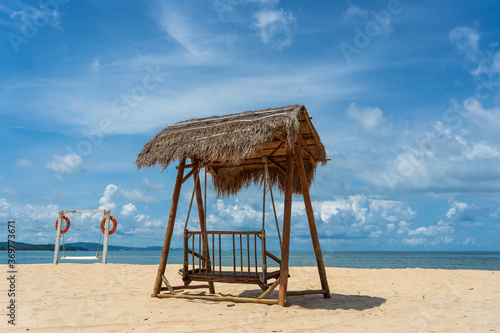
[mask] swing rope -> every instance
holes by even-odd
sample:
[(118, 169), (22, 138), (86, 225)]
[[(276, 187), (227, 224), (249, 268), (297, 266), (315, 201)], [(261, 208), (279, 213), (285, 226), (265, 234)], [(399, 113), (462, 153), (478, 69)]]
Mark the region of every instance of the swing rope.
[(100, 235), (97, 249), (96, 258), (99, 258), (100, 242), (101, 242), (102, 232), (99, 232)]
[(264, 229), (265, 207), (266, 180), (268, 184), (269, 182), (269, 192), (270, 192), (273, 209), (275, 220), (277, 232), (279, 238), (280, 250), (282, 247), (282, 242), (279, 225), (274, 198), (272, 190), (272, 187), (270, 182), (268, 168), (268, 163), (267, 165), (268, 160), (267, 156), (262, 156), (263, 159), (265, 164), (265, 171), (264, 188), (263, 209), (263, 229)]
[(64, 234), (62, 234), (63, 238), (63, 257), (65, 257), (65, 247)]
[[(188, 223), (192, 206), (195, 193), (195, 188), (197, 185), (199, 181), (199, 173), (197, 178), (196, 176), (196, 178), (195, 183), (193, 189), (191, 198), (189, 207), (188, 212), (185, 223), (184, 230), (185, 232), (187, 229)], [(205, 201), (206, 199), (206, 187), (205, 189)], [(206, 210), (206, 205), (205, 207), (205, 212)], [(205, 176), (206, 178), (206, 175)]]

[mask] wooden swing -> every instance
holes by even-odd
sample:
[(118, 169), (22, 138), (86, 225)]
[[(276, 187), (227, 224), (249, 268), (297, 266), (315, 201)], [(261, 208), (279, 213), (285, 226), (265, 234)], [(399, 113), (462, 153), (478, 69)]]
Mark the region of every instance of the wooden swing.
[[(169, 126), (159, 133), (143, 148), (136, 161), (138, 168), (159, 165), (165, 170), (173, 160), (179, 160), (167, 227), (162, 253), (152, 296), (160, 298), (182, 298), (286, 305), (288, 295), (321, 294), (326, 298), (330, 298), (330, 293), (309, 194), (309, 188), (318, 163), (326, 163), (326, 153), (304, 105), (292, 105), (285, 107), (246, 112), (217, 117), (188, 120)], [(251, 184), (261, 184), (263, 188), (263, 224), (261, 231), (206, 231), (206, 175), (205, 180), (205, 199), (202, 195), (199, 174), (202, 168), (211, 175), (215, 191), (220, 196), (234, 195)], [(302, 194), (304, 201), (322, 289), (312, 290), (288, 291), (290, 235), (291, 223), (292, 193)], [(184, 232), (184, 259), (181, 274), (185, 285), (173, 287), (165, 276), (166, 265), (173, 233), (181, 187), (192, 175), (194, 180), (194, 187)], [(265, 210), (266, 187), (269, 187), (279, 236), (279, 227), (271, 188), (275, 187), (284, 194), (283, 235), (280, 239), (281, 259), (271, 253), (266, 249)], [(234, 297), (180, 293), (179, 290), (207, 288), (211, 294), (215, 294), (214, 282), (256, 284), (264, 291), (258, 298)], [(201, 231), (188, 231), (187, 226), (194, 195), (196, 199)], [(232, 255), (232, 267), (228, 270), (222, 259), (221, 253), (229, 248)], [(277, 271), (268, 271), (266, 260), (270, 258), (280, 266)], [(279, 299), (268, 299), (269, 294), (279, 285)], [(194, 281), (207, 284), (190, 285)], [(191, 169), (185, 176), (184, 171)]]
[[(184, 229), (184, 254), (183, 267), (180, 271), (186, 286), (193, 281), (232, 283), (257, 284), (265, 292), (272, 284), (267, 283), (269, 279), (278, 279), (280, 275), (280, 269), (269, 272), (267, 268), (267, 258), (274, 260), (277, 264), (281, 264), (281, 260), (266, 249), (265, 215), (266, 195), (268, 187), (271, 197), (279, 243), (281, 249), (281, 237), (272, 188), (267, 186), (268, 178), (267, 156), (262, 156), (265, 164), (265, 176), (263, 184), (263, 200), (262, 227), (260, 231), (191, 231), (187, 229), (195, 191), (193, 190)], [(232, 246), (231, 250), (233, 267), (230, 271), (222, 271), (223, 238), (229, 238), (229, 242)], [(204, 198), (204, 215), (206, 216), (207, 169), (205, 167)], [(199, 182), (199, 172), (195, 178), (195, 182)]]

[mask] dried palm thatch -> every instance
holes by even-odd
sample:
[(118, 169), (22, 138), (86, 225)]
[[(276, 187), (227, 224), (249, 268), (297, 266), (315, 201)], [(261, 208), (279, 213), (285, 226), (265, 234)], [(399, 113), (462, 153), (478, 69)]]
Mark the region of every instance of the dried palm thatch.
[[(300, 144), (307, 156), (304, 162), (309, 183), (313, 178), (317, 162), (326, 163), (325, 150), (311, 122), (304, 105), (292, 105), (283, 107), (254, 111), (247, 111), (242, 113), (183, 121), (169, 126), (156, 135), (140, 152), (135, 163), (139, 169), (159, 165), (164, 171), (172, 161), (189, 158), (193, 164), (207, 167), (212, 176), (214, 186), (219, 196), (233, 195), (252, 184), (261, 184), (265, 176), (263, 156), (269, 156), (269, 182), (284, 191), (284, 175), (280, 163), (283, 163), (287, 153), (292, 151), (296, 144)], [(294, 176), (294, 193), (301, 193), (300, 184), (297, 176)]]

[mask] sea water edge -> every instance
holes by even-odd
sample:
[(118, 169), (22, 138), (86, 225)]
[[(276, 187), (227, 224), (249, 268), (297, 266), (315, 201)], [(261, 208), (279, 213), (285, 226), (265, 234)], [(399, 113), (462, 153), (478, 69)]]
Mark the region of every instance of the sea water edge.
[[(324, 266), (333, 267), (375, 269), (399, 269), (410, 268), (484, 270), (500, 271), (500, 251), (323, 251)], [(113, 264), (158, 265), (162, 251), (108, 251), (107, 262)], [(17, 251), (16, 256), (16, 264), (45, 264), (53, 262), (54, 253), (50, 251)], [(314, 251), (290, 251), (290, 266), (316, 266)], [(169, 264), (183, 264), (183, 251), (171, 250), (168, 261)], [(233, 254), (229, 251), (222, 251), (222, 266), (232, 266)], [(88, 256), (88, 251), (66, 251), (66, 256)], [(93, 261), (84, 261), (64, 260), (59, 263), (82, 263), (89, 264), (103, 261), (101, 259)], [(278, 265), (268, 258), (267, 263), (271, 268)], [(259, 254), (257, 263), (261, 264), (261, 259)], [(242, 258), (246, 261), (245, 250)], [(279, 251), (272, 252), (279, 256)], [(235, 256), (239, 259), (239, 253)], [(216, 254), (216, 262), (219, 254)]]

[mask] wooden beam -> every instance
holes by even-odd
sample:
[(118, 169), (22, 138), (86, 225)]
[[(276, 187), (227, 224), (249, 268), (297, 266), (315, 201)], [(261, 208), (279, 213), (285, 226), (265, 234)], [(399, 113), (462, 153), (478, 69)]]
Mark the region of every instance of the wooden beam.
[(309, 294), (323, 294), (327, 291), (323, 290), (303, 290), (301, 291), (291, 291), (287, 292), (287, 296), (297, 296)]
[(299, 141), (303, 149), (306, 153), (310, 161), (313, 165), (314, 167), (317, 164), (312, 155), (312, 154), (309, 149), (304, 139), (300, 133), (299, 134)]
[(267, 156), (273, 156), (273, 154), (281, 148), (285, 142), (283, 141), (279, 142), (281, 143)]
[[(208, 244), (208, 240), (207, 235), (203, 232), (206, 232), (206, 218), (204, 208), (202, 195), (200, 182), (199, 175), (199, 168), (196, 168), (196, 172), (194, 174), (194, 183), (198, 212), (200, 224), (200, 229), (202, 233), (203, 249), (203, 255), (206, 259), (205, 263), (205, 267), (210, 271), (211, 265), (210, 256)], [(210, 286), (210, 293), (214, 294), (215, 292), (214, 286), (213, 282), (208, 282)]]
[(309, 226), (313, 245), (317, 263), (318, 271), (320, 277), (322, 289), (324, 290), (324, 298), (330, 298), (330, 292), (327, 279), (326, 272), (323, 260), (317, 231), (315, 221), (314, 214), (310, 198), (309, 191), (309, 184), (307, 183), (307, 179), (302, 157), (301, 149), (297, 146), (295, 148), (296, 153), (297, 165), (302, 191)]
[(266, 250), (266, 255), (268, 256), (279, 264), (281, 263), (281, 260), (277, 257), (271, 253), (267, 251)]
[(219, 302), (222, 301), (238, 303), (255, 303), (272, 305), (278, 303), (278, 300), (272, 299), (260, 299), (254, 298), (236, 297), (224, 296), (226, 297), (214, 296), (197, 295), (175, 294), (176, 295), (170, 294), (158, 294), (153, 297), (162, 298), (180, 298), (189, 299), (193, 300), (198, 299), (210, 301), (215, 301)]
[(289, 253), (290, 237), (291, 223), (292, 201), (293, 171), (294, 170), (293, 155), (289, 151), (287, 155), (286, 166), (285, 191), (283, 225), (283, 240), (281, 252), (280, 278), (279, 297), (278, 304), (282, 306), (286, 305), (287, 288), (289, 264)]
[(162, 280), (165, 284), (167, 288), (172, 294), (176, 294), (174, 290), (165, 276), (166, 275), (162, 275)]
[(278, 277), (274, 283), (265, 291), (257, 298), (259, 299), (263, 299), (265, 298), (278, 286), (280, 278)]
[(153, 290), (153, 296), (159, 295), (161, 288), (162, 280), (166, 267), (169, 251), (172, 236), (174, 228), (175, 221), (180, 193), (181, 187), (181, 182), (183, 177), (186, 158), (182, 158), (179, 167), (172, 197), (171, 206), (167, 228), (163, 245), (161, 257), (156, 279)]
[(284, 168), (278, 163), (273, 159), (269, 158), (268, 157), (269, 162), (270, 162), (275, 166), (283, 173), (286, 175), (286, 172)]
[(198, 167), (195, 167), (182, 179), (181, 184), (184, 184), (198, 169), (199, 171)]

